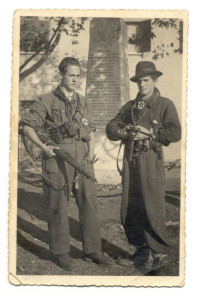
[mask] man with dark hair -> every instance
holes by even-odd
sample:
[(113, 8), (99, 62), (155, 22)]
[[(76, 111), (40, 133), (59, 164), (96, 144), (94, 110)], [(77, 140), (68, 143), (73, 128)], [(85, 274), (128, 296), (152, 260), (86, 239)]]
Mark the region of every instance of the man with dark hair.
[(165, 172), (162, 146), (167, 146), (172, 142), (176, 142), (180, 140), (181, 136), (181, 127), (175, 107), (172, 101), (161, 96), (159, 90), (155, 87), (158, 78), (162, 73), (158, 71), (153, 63), (148, 61), (142, 61), (137, 64), (136, 69), (136, 75), (131, 78), (132, 81), (137, 83), (139, 90), (136, 99), (128, 102), (124, 105), (116, 116), (108, 124), (106, 128), (107, 137), (111, 140), (122, 140), (125, 146), (123, 162), (122, 179), (123, 188), (121, 210), (121, 218), (129, 243), (133, 244), (136, 248), (135, 254), (127, 259), (121, 259), (118, 261), (121, 265), (128, 266), (134, 263), (140, 264), (148, 261), (152, 253), (154, 266), (158, 265), (170, 251), (170, 246), (167, 235), (166, 226), (165, 187), (164, 188), (165, 176)]
[(66, 57), (60, 62), (59, 67), (59, 72), (60, 70), (61, 74), (65, 74), (67, 71), (68, 66), (70, 65), (74, 66), (78, 66), (80, 69), (80, 64), (78, 60), (76, 58), (72, 57)]
[(61, 83), (53, 92), (41, 96), (34, 104), (28, 116), (21, 121), (23, 128), (24, 135), (28, 137), (32, 142), (42, 149), (44, 153), (42, 165), (44, 193), (48, 204), (49, 247), (52, 254), (54, 254), (60, 267), (71, 271), (73, 267), (73, 262), (70, 256), (68, 209), (68, 202), (71, 191), (75, 197), (79, 211), (79, 220), (82, 237), (83, 250), (87, 261), (92, 261), (103, 266), (109, 266), (112, 260), (101, 252), (101, 240), (99, 219), (97, 209), (95, 184), (91, 180), (80, 174), (70, 165), (55, 155), (54, 150), (55, 147), (42, 143), (37, 134), (40, 128), (44, 128), (49, 134), (51, 139), (63, 150), (69, 152), (73, 159), (84, 165), (87, 170), (94, 174), (93, 166), (94, 154), (94, 134), (95, 128), (92, 122), (92, 115), (89, 104), (86, 99), (75, 91), (80, 78), (80, 65), (78, 60), (72, 57), (66, 57), (60, 63), (59, 68), (61, 79)]

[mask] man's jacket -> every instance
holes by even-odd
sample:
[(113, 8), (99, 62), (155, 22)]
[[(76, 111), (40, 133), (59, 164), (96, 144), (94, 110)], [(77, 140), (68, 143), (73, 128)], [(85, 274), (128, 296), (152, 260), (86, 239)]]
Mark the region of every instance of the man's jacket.
[(141, 98), (140, 94), (137, 95), (136, 99), (128, 102), (123, 106), (121, 108), (119, 112), (107, 125), (106, 129), (107, 137), (111, 140), (119, 140), (118, 133), (119, 128), (120, 130), (120, 124), (123, 123), (127, 125), (129, 124), (142, 126), (149, 130), (151, 130), (155, 136), (157, 141), (166, 146), (167, 146), (172, 142), (178, 142), (181, 138), (181, 127), (176, 109), (172, 101), (168, 99), (161, 96), (160, 95), (159, 91), (155, 88), (153, 95), (145, 101), (145, 107), (141, 110), (136, 107)]
[(29, 113), (21, 122), (22, 125), (27, 125), (31, 127), (36, 131), (43, 126), (47, 130), (60, 126), (63, 124), (71, 124), (78, 112), (78, 121), (80, 129), (78, 131), (78, 139), (85, 139), (89, 140), (89, 133), (96, 130), (92, 120), (92, 115), (90, 107), (86, 99), (82, 96), (75, 92), (73, 93), (71, 101), (65, 97), (61, 90), (59, 86), (58, 86), (55, 91), (41, 96), (35, 101)]

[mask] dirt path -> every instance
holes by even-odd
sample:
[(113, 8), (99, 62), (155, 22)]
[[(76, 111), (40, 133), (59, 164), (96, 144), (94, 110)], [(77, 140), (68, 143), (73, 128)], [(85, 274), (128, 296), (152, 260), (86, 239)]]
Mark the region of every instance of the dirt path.
[[(75, 199), (72, 197), (69, 203), (70, 219), (71, 251), (71, 255), (74, 259), (75, 265), (73, 272), (68, 272), (58, 267), (56, 263), (52, 261), (48, 248), (48, 237), (46, 217), (46, 204), (42, 192), (42, 188), (33, 186), (19, 182), (18, 191), (18, 216), (17, 257), (17, 274), (40, 275), (62, 275), (66, 274), (75, 275), (141, 275), (146, 273), (147, 269), (128, 268), (122, 267), (116, 264), (109, 268), (103, 268), (91, 262), (84, 261), (81, 243), (78, 219), (78, 211), (75, 203)], [(120, 221), (120, 211), (121, 189), (110, 186), (103, 186), (97, 185), (98, 193), (98, 207), (101, 223), (102, 244), (103, 250), (113, 259), (126, 254), (133, 254), (135, 250), (133, 246), (128, 244), (122, 227)], [(171, 254), (171, 262), (157, 270), (150, 273), (147, 275), (171, 275), (173, 276), (178, 274), (178, 263), (179, 223), (179, 213), (180, 209), (179, 190), (179, 178), (180, 168), (167, 171), (166, 182), (166, 190), (167, 226), (169, 235), (173, 248)]]

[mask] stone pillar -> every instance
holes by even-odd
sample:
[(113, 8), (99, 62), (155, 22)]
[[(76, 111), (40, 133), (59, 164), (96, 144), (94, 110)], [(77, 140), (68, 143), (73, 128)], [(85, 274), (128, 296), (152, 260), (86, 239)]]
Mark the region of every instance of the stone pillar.
[(110, 142), (106, 137), (105, 130), (107, 122), (113, 118), (118, 112), (121, 106), (129, 100), (129, 81), (127, 55), (127, 25), (120, 19), (112, 18), (94, 18), (90, 24), (90, 42), (88, 64), (87, 87), (86, 95), (91, 105), (93, 112), (93, 119), (97, 126), (96, 139), (96, 154), (100, 159), (95, 165), (96, 177), (100, 183), (119, 183), (120, 179), (116, 167), (116, 161), (119, 144), (119, 142)]

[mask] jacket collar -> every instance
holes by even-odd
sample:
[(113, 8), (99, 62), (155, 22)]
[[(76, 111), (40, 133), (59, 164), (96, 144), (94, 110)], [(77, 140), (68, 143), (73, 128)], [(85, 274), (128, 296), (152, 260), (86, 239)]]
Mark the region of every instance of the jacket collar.
[(71, 93), (67, 92), (68, 91), (64, 88), (66, 87), (64, 87), (60, 85), (61, 86), (59, 86), (61, 91), (66, 98), (70, 98), (68, 99), (71, 100), (74, 92), (73, 90)]
[[(146, 106), (151, 107), (152, 107), (152, 106), (157, 98), (159, 95), (160, 97), (160, 93), (158, 89), (156, 88), (154, 88), (154, 92), (153, 93), (148, 99), (144, 100), (146, 105)], [(140, 93), (138, 93), (135, 100), (136, 104), (138, 101), (142, 101), (142, 97)]]
[(73, 90), (72, 98), (70, 101), (68, 97), (66, 97), (61, 88), (60, 85), (58, 85), (54, 92), (55, 95), (58, 96), (59, 99), (65, 102), (71, 102), (71, 100), (73, 101), (77, 101), (78, 97), (77, 98), (77, 93), (74, 91)]

